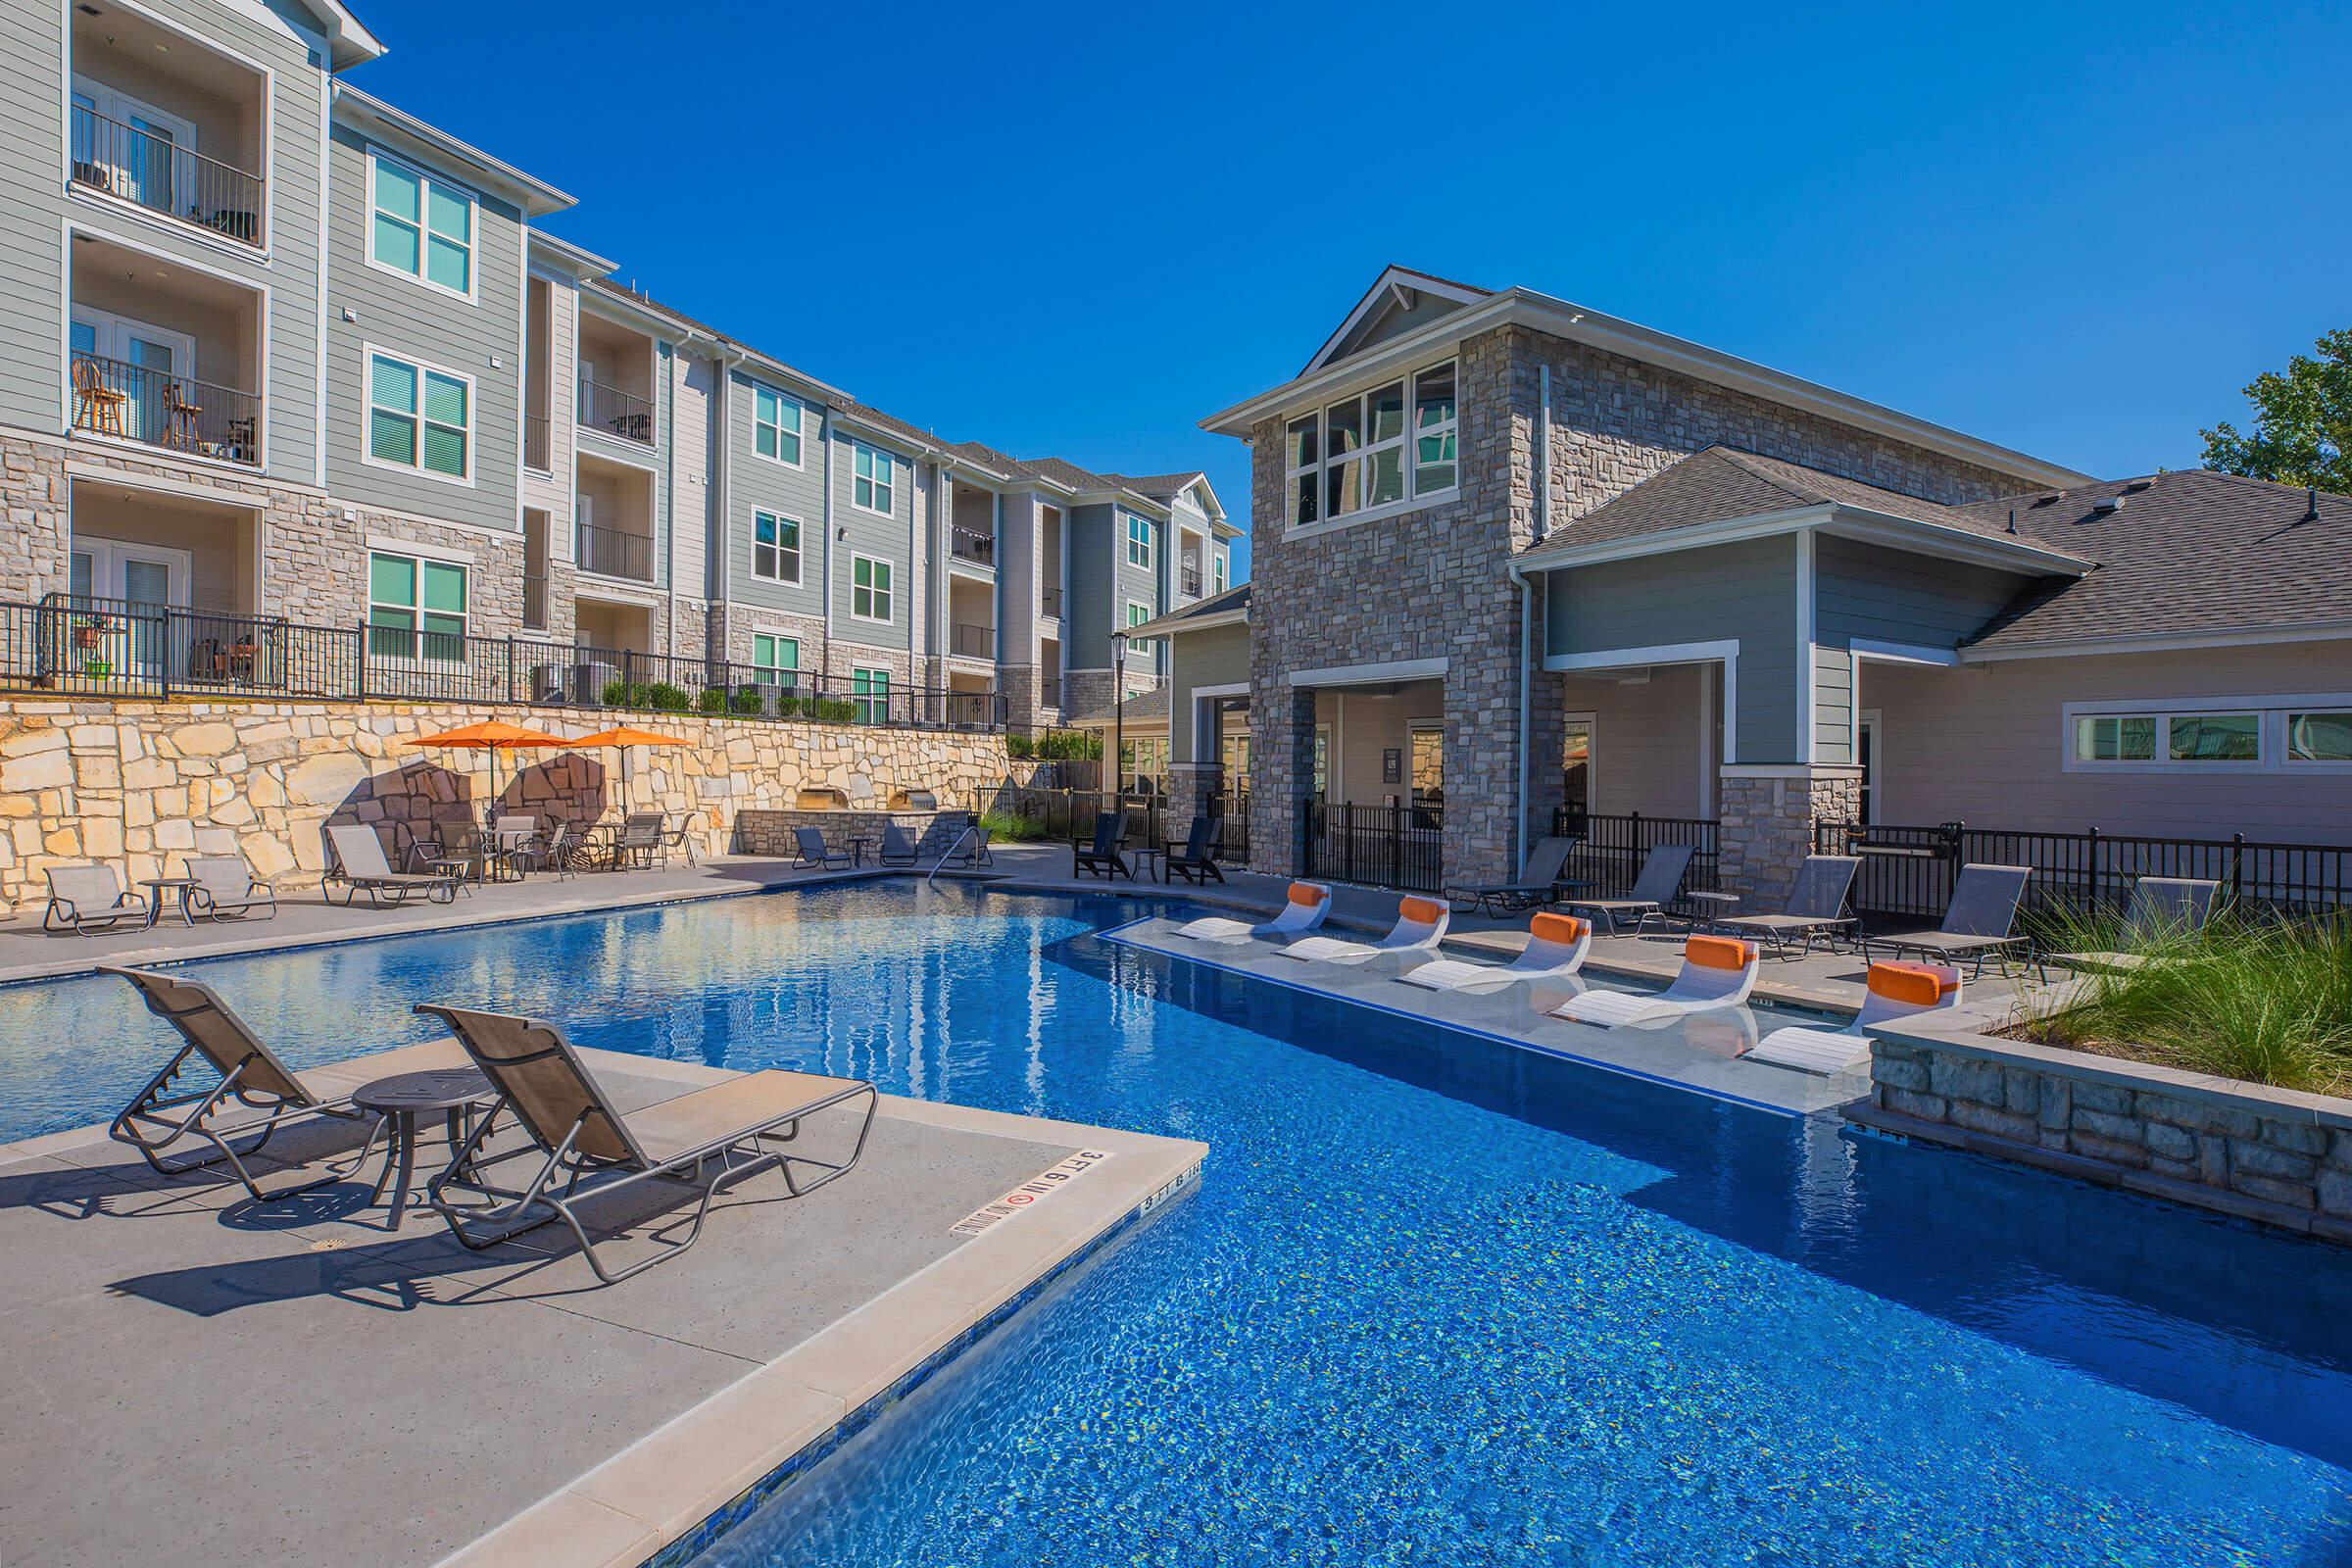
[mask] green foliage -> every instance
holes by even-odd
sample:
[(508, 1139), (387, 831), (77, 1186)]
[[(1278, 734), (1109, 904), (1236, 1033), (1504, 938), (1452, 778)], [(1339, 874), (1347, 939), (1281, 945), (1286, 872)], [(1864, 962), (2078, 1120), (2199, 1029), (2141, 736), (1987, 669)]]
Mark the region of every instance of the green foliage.
[(804, 701), (803, 707), (809, 717), (826, 722), (844, 723), (854, 721), (858, 710), (854, 703), (842, 699), (810, 698)]
[(1000, 842), (1029, 842), (1046, 837), (1046, 825), (1042, 820), (1011, 811), (992, 809), (979, 814), (978, 824)]
[(774, 710), (776, 716), (786, 718), (804, 716), (808, 700), (789, 695), (780, 695), (776, 700)]
[(612, 708), (644, 709), (650, 706), (649, 688), (643, 684), (615, 680), (606, 684), (601, 694), (602, 706)]
[(1005, 734), (1004, 741), (1008, 757), (1017, 760), (1029, 760), (1035, 757), (1035, 747), (1032, 738), (1024, 733), (1013, 732)]
[(1033, 735), (1013, 733), (1005, 737), (1008, 756), (1018, 760), (1099, 760), (1102, 754), (1102, 738), (1094, 731), (1047, 729)]
[(747, 688), (735, 691), (728, 702), (733, 712), (740, 715), (759, 715), (762, 710), (761, 694), (756, 689)]
[(2294, 355), (2283, 372), (2263, 372), (2243, 392), (2257, 413), (2253, 432), (2243, 436), (2228, 421), (2201, 432), (2205, 442), (2204, 466), (2222, 471), (2339, 493), (2352, 493), (2352, 329), (2336, 329), (2317, 339), (2315, 355)]
[(688, 711), (692, 706), (692, 700), (686, 691), (668, 682), (656, 682), (647, 689), (647, 696), (651, 707), (658, 710), (668, 711)]
[(700, 711), (710, 714), (723, 713), (727, 710), (729, 703), (728, 694), (722, 689), (713, 688), (705, 690), (698, 700), (696, 706)]

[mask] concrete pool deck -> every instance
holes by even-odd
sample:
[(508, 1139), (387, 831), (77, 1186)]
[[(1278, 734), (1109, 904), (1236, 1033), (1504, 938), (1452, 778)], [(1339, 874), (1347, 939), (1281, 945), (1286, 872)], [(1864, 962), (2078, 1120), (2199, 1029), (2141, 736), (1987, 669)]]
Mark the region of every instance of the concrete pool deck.
[[(235, 1186), (162, 1178), (93, 1128), (0, 1147), (0, 1562), (172, 1565), (344, 1562), (429, 1565), (635, 1568), (676, 1542), (681, 1551), (739, 1515), (1011, 1311), (1061, 1269), (1192, 1186), (1206, 1149), (1199, 1143), (884, 1097), (861, 1163), (845, 1177), (794, 1201), (771, 1172), (727, 1193), (692, 1252), (638, 1277), (600, 1289), (576, 1252), (545, 1232), (478, 1253), (465, 1251), (429, 1210), (416, 1210), (391, 1234), (357, 1182), (256, 1203)], [(582, 1054), (625, 1110), (733, 1076), (717, 1068), (592, 1051)], [(967, 1236), (955, 1228), (1080, 1152), (1104, 1155)], [(623, 1261), (690, 1209), (630, 1213)], [(855, 1130), (848, 1120), (806, 1133), (820, 1155)]]

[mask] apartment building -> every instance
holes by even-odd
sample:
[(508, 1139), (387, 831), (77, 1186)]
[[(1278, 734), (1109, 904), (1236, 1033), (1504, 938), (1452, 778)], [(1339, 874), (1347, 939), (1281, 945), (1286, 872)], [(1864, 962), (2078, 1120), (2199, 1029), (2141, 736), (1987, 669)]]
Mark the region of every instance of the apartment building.
[[(342, 80), (382, 47), (346, 8), (311, 0), (267, 7), (181, 0), (76, 0), (18, 8), (0, 67), (0, 188), (17, 239), (0, 257), (0, 449), (11, 523), (0, 543), (0, 601), (184, 608), (173, 639), (122, 639), (94, 668), (161, 667), (174, 682), (257, 683), (255, 620), (364, 631), (368, 656), (423, 674), (461, 664), (482, 639), (514, 639), (542, 699), (597, 702), (612, 680), (763, 684), (833, 691), (881, 715), (913, 691), (932, 717), (1039, 726), (1108, 686), (1111, 635), (1222, 584), (1233, 531), (1200, 474), (1125, 478), (946, 440), (620, 282), (619, 265), (545, 231), (569, 195)], [(1157, 654), (1130, 664), (1132, 680), (1159, 679)]]

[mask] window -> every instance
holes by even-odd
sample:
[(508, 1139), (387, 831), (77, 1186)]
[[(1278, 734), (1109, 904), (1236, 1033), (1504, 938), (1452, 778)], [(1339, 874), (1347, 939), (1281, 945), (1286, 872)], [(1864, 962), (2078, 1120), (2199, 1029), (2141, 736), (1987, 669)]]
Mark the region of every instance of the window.
[(858, 618), (880, 621), (893, 620), (892, 566), (890, 563), (861, 556), (853, 556), (853, 591), (852, 613)]
[(1137, 737), (1127, 740), (1121, 758), (1122, 791), (1151, 795), (1164, 793), (1162, 781), (1167, 771), (1167, 737)]
[(853, 501), (860, 509), (887, 514), (893, 511), (893, 460), (890, 454), (858, 442), (853, 442), (854, 473)]
[(1127, 562), (1132, 566), (1147, 570), (1152, 568), (1155, 528), (1151, 520), (1139, 514), (1129, 514), (1127, 517)]
[(2080, 761), (2153, 761), (2155, 755), (2155, 734), (2160, 719), (2155, 715), (2102, 715), (2078, 717), (2075, 722), (2075, 759)]
[(1229, 569), (1227, 553), (1221, 549), (1211, 552), (1211, 593), (1224, 593), (1229, 586), (1228, 573)]
[(371, 350), (368, 351), (368, 416), (365, 437), (367, 461), (374, 465), (415, 469), (436, 476), (470, 483), (470, 423), (472, 383), (468, 379)]
[(2235, 761), (2258, 761), (2261, 755), (2260, 715), (2253, 712), (2172, 716), (2168, 722), (2170, 760), (2181, 762)]
[(852, 673), (852, 693), (856, 723), (878, 724), (888, 722), (890, 674), (884, 669), (854, 667)]
[(1572, 815), (1581, 816), (1592, 810), (1592, 761), (1594, 719), (1592, 714), (1571, 714), (1564, 722), (1562, 760), (1563, 808)]
[(764, 512), (756, 512), (753, 571), (758, 578), (797, 585), (801, 580), (800, 524), (797, 520)]
[(2290, 711), (2286, 718), (2286, 758), (2289, 762), (2320, 762), (2352, 763), (2352, 710), (2331, 711)]
[(2352, 762), (2352, 705), (2339, 695), (2305, 699), (2310, 708), (2288, 707), (2296, 699), (2188, 699), (2113, 705), (2120, 710), (2098, 711), (2092, 704), (2067, 705), (2067, 769), (2143, 771), (2272, 770), (2299, 764)]
[[(1130, 600), (1126, 606), (1126, 625), (1130, 628), (1142, 625), (1152, 618), (1152, 612), (1148, 604)], [(1149, 638), (1130, 638), (1129, 647), (1132, 654), (1152, 655), (1155, 649), (1155, 640)]]
[(764, 386), (755, 385), (754, 425), (755, 449), (759, 455), (797, 467), (802, 464), (803, 406), (798, 400)]
[(466, 567), (447, 563), (376, 552), (369, 557), (368, 589), (369, 655), (382, 659), (461, 661), (465, 658), (467, 621)]
[(370, 201), (372, 212), (368, 256), (373, 265), (417, 278), (433, 286), (471, 298), (475, 205), (470, 195), (376, 151), (370, 154)]
[(753, 663), (756, 683), (780, 686), (797, 684), (799, 644), (796, 638), (759, 632), (753, 639)]
[[(1289, 421), (1285, 443), (1289, 521), (1293, 528), (1453, 491), (1458, 481), (1456, 365), (1449, 361), (1402, 379), (1335, 401), (1319, 413)], [(1408, 385), (1411, 415), (1408, 431)]]

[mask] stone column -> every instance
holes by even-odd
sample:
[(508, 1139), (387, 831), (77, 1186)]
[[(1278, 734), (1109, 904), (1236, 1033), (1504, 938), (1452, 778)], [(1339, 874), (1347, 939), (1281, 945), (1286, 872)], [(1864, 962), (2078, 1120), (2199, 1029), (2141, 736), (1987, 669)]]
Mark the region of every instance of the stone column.
[(1033, 735), (1043, 726), (1041, 710), (1042, 683), (1038, 667), (1033, 664), (1001, 664), (998, 671), (1000, 689), (1005, 698), (1007, 727), (1012, 734)]
[(1221, 766), (1215, 761), (1172, 761), (1169, 765), (1169, 788), (1164, 816), (1167, 832), (1171, 838), (1182, 839), (1196, 816), (1208, 812), (1214, 800), (1221, 792)]
[(1262, 686), (1250, 710), (1251, 743), (1250, 820), (1250, 870), (1288, 877), (1296, 872), (1298, 849), (1298, 800), (1311, 786), (1316, 716), (1315, 689), (1277, 683)]
[(1741, 913), (1777, 912), (1785, 906), (1803, 858), (1814, 852), (1814, 827), (1818, 821), (1855, 821), (1859, 815), (1861, 768), (1842, 764), (1734, 764), (1719, 771), (1718, 886), (1741, 897)]

